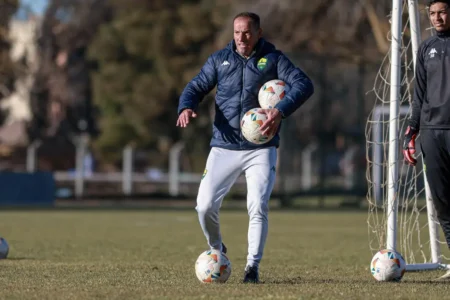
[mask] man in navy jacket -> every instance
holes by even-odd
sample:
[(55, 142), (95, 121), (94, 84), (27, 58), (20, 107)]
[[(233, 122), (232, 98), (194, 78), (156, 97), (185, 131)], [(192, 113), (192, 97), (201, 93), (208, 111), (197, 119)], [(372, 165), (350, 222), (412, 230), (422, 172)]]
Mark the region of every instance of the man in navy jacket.
[[(275, 181), (275, 169), (277, 157), (276, 149), (279, 145), (279, 126), (283, 118), (287, 118), (313, 94), (313, 84), (306, 74), (298, 68), (280, 51), (273, 45), (261, 37), (260, 18), (255, 13), (244, 12), (237, 15), (233, 20), (234, 30), (234, 39), (225, 48), (214, 53), (209, 57), (200, 72), (185, 88), (179, 101), (177, 126), (186, 127), (192, 119), (197, 116), (196, 111), (199, 104), (206, 95), (217, 86), (215, 101), (215, 118), (213, 126), (213, 136), (210, 144), (211, 148), (202, 180), (199, 189), (196, 208), (201, 226), (210, 248), (220, 250), (226, 254), (227, 249), (222, 242), (219, 224), (219, 210), (224, 197), (239, 176), (244, 172), (247, 183), (247, 205), (249, 217), (247, 262), (244, 273), (244, 282), (259, 283), (259, 264), (262, 257), (268, 229), (268, 203)], [(270, 141), (264, 144), (253, 144), (244, 138), (240, 129), (240, 122), (244, 114), (252, 108), (259, 107), (258, 98), (259, 89), (263, 84), (272, 79), (282, 79), (290, 88), (283, 99), (273, 109), (259, 109), (268, 117), (260, 128), (263, 134), (277, 133)]]

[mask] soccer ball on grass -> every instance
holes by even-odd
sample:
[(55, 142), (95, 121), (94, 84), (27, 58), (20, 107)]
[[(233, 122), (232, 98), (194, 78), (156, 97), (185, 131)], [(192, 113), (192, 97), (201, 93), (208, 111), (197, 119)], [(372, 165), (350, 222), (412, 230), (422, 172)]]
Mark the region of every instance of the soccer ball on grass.
[(377, 281), (400, 281), (405, 273), (406, 267), (406, 263), (404, 259), (401, 254), (393, 250), (385, 249), (377, 252), (373, 257), (370, 265), (371, 273)]
[(225, 254), (218, 250), (207, 250), (200, 254), (195, 264), (195, 272), (197, 277), (201, 282), (206, 283), (223, 283), (227, 281), (230, 277), (232, 268), (231, 263)]
[(8, 257), (7, 256), (9, 251), (9, 246), (5, 239), (1, 237), (0, 238), (0, 259), (4, 259)]

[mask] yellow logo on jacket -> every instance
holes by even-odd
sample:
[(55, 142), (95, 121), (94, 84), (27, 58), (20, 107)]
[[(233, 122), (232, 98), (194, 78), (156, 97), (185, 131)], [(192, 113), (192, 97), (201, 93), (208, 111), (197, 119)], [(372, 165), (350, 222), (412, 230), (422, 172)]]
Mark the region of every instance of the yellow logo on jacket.
[(257, 68), (260, 70), (262, 70), (266, 67), (267, 63), (267, 58), (264, 58), (264, 57), (260, 59), (257, 64)]

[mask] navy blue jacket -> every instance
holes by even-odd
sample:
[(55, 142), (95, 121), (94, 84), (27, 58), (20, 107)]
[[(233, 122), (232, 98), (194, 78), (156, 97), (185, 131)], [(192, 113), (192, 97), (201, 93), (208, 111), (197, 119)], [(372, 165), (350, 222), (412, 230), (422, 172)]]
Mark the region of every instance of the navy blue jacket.
[(240, 121), (245, 113), (252, 108), (259, 107), (258, 94), (260, 87), (269, 80), (276, 79), (284, 80), (290, 88), (283, 99), (275, 106), (282, 114), (284, 118), (289, 116), (307, 100), (313, 93), (313, 84), (306, 74), (300, 69), (295, 67), (287, 57), (272, 44), (261, 38), (255, 48), (255, 52), (250, 58), (246, 59), (236, 52), (235, 42), (231, 41), (225, 48), (214, 53), (209, 57), (199, 73), (192, 81), (188, 83), (181, 95), (178, 108), (178, 114), (188, 108), (196, 111), (199, 104), (207, 94), (217, 86), (215, 101), (215, 119), (213, 125), (213, 135), (210, 146), (224, 148), (232, 150), (246, 150), (274, 146), (279, 147), (279, 133), (267, 143), (259, 145), (248, 142), (243, 136), (240, 129)]

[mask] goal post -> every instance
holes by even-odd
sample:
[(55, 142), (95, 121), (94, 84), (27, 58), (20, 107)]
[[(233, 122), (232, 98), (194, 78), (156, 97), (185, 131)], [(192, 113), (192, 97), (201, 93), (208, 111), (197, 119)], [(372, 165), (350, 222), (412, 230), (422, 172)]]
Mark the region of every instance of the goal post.
[[(418, 0), (392, 0), (391, 27), (390, 37), (391, 47), (381, 66), (372, 91), (375, 96), (375, 104), (367, 122), (366, 134), (367, 156), (367, 175), (369, 190), (367, 195), (369, 210), (368, 216), (369, 244), (371, 251), (375, 252), (383, 248), (396, 250), (404, 256), (407, 264), (406, 271), (420, 271), (442, 269), (450, 269), (450, 265), (443, 263), (443, 259), (447, 259), (441, 253), (440, 248), (442, 243), (439, 238), (440, 230), (423, 167), (420, 163), (416, 168), (404, 164), (401, 152), (401, 137), (406, 128), (410, 112), (416, 56), (421, 39), (421, 21)], [(402, 20), (406, 14), (407, 22), (403, 25)], [(419, 145), (417, 151), (421, 161)]]
[(397, 249), (396, 240), (398, 208), (398, 170), (399, 142), (398, 138), (399, 126), (398, 121), (400, 102), (401, 80), (400, 75), (402, 40), (402, 0), (393, 0), (392, 10), (391, 31), (391, 68), (390, 79), (391, 83), (390, 94), (389, 139), (388, 158), (388, 202), (387, 211), (388, 217), (387, 226), (388, 232), (386, 245), (387, 249)]

